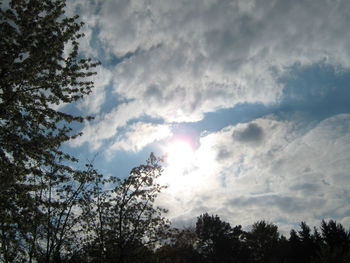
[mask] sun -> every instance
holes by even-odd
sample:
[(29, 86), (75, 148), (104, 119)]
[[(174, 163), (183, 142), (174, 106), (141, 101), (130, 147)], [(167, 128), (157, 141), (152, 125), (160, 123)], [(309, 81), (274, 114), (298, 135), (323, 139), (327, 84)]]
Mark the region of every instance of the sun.
[(164, 143), (162, 150), (166, 157), (165, 160), (164, 173), (159, 179), (159, 183), (168, 187), (165, 191), (175, 196), (181, 193), (183, 195), (190, 192), (195, 189), (203, 189), (208, 185), (212, 183), (212, 175), (216, 173), (216, 164), (215, 166), (216, 151), (214, 150), (210, 141), (206, 141), (205, 145), (194, 143), (194, 140), (190, 137), (182, 137), (178, 136), (169, 141)]
[(167, 155), (167, 162), (169, 166), (180, 169), (188, 167), (193, 163), (194, 159), (194, 150), (189, 142), (185, 140), (179, 139), (173, 141), (168, 144), (165, 150)]

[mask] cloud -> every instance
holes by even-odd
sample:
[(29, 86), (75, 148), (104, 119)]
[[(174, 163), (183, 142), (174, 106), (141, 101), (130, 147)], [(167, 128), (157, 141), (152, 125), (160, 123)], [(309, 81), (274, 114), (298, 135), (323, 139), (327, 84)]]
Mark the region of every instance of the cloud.
[(235, 139), (242, 142), (253, 143), (259, 143), (263, 140), (264, 134), (262, 128), (257, 125), (258, 124), (251, 123), (247, 125), (247, 126), (244, 130), (240, 130), (233, 133), (232, 135), (233, 139)]
[(104, 145), (105, 140), (109, 139), (117, 135), (117, 129), (124, 126), (131, 120), (138, 118), (143, 115), (144, 109), (137, 101), (126, 104), (122, 104), (118, 107), (106, 114), (99, 114), (93, 122), (86, 122), (85, 126), (82, 131), (83, 135), (69, 142), (72, 147), (80, 146), (83, 144), (88, 142), (92, 150), (96, 150), (97, 149)]
[[(198, 214), (206, 212), (219, 214), (233, 223), (237, 222), (244, 225), (250, 224), (257, 220), (265, 219), (282, 224), (286, 231), (302, 220), (306, 221), (313, 225), (317, 225), (322, 218), (333, 218), (340, 221), (346, 221), (350, 214), (349, 200), (350, 196), (349, 186), (350, 182), (349, 172), (350, 166), (350, 114), (341, 114), (329, 118), (317, 123), (310, 124), (299, 119), (288, 121), (275, 120), (273, 116), (258, 119), (251, 123), (225, 127), (220, 131), (206, 135), (201, 138), (197, 154), (204, 149), (213, 156), (210, 161), (198, 159), (192, 171), (187, 171), (182, 177), (176, 176), (180, 185), (170, 186), (160, 201), (162, 205), (169, 208), (174, 219), (185, 220), (191, 218), (195, 218)], [(253, 124), (263, 129), (266, 135), (263, 142), (254, 147), (247, 146), (245, 141), (232, 140), (232, 134), (238, 131), (243, 131)], [(225, 148), (225, 158), (214, 158)]]
[[(262, 103), (268, 105), (278, 103), (283, 93), (283, 86), (277, 79), (291, 66), (297, 64), (305, 66), (321, 62), (335, 66), (349, 67), (350, 39), (342, 32), (347, 32), (347, 16), (350, 6), (349, 1), (340, 1), (302, 2), (279, 0), (263, 4), (259, 1), (191, 1), (191, 3), (175, 1), (116, 1), (88, 2), (85, 6), (90, 6), (94, 11), (80, 7), (82, 14), (91, 13), (95, 18), (89, 24), (96, 32), (96, 36), (107, 57), (123, 58), (113, 67), (113, 83), (114, 95), (118, 98), (124, 98), (127, 103), (137, 99), (146, 116), (159, 117), (168, 122), (195, 122), (203, 119), (204, 113), (232, 107), (240, 103)], [(103, 126), (103, 116), (94, 125)], [(87, 135), (81, 142), (91, 142)], [(128, 105), (114, 107), (131, 108)], [(106, 116), (118, 110), (112, 109)], [(116, 128), (112, 137), (117, 135)]]
[(100, 112), (102, 106), (105, 102), (106, 96), (106, 89), (107, 87), (110, 83), (112, 79), (112, 75), (110, 71), (107, 69), (101, 66), (101, 67), (97, 68), (96, 73), (97, 71), (97, 75), (93, 76), (91, 79), (94, 83), (94, 88), (89, 96), (84, 97), (84, 99), (78, 104), (78, 108), (86, 114), (96, 114)]
[(247, 197), (243, 196), (232, 199), (227, 201), (226, 206), (243, 210), (246, 209), (254, 209), (258, 207), (264, 207), (269, 208), (272, 210), (280, 210), (276, 212), (280, 215), (286, 213), (290, 214), (294, 214), (298, 211), (303, 211), (307, 209), (310, 211), (310, 206), (315, 208), (312, 210), (317, 210), (320, 205), (322, 205), (323, 201), (321, 198), (311, 198), (307, 200), (303, 198), (294, 197), (290, 196), (284, 196), (272, 194), (268, 194), (266, 195), (251, 196)]
[(168, 125), (145, 123), (139, 122), (130, 126), (127, 132), (123, 136), (123, 138), (121, 138), (112, 145), (108, 151), (112, 152), (116, 150), (121, 150), (137, 152), (144, 147), (156, 141), (160, 141), (171, 136), (172, 134), (170, 127)]
[[(350, 39), (347, 34), (350, 2), (341, 0), (299, 1), (278, 0), (265, 2), (254, 0), (243, 0), (143, 1), (78, 1), (72, 6), (81, 12), (83, 19), (91, 18), (86, 27), (87, 39), (81, 46), (87, 54), (101, 55), (105, 63), (94, 99), (84, 101), (80, 106), (96, 115), (96, 120), (86, 124), (83, 130), (84, 135), (72, 142), (70, 146), (80, 146), (86, 143), (94, 150), (101, 148), (111, 152), (119, 150), (136, 152), (158, 140), (170, 135), (175, 124), (200, 122), (210, 113), (240, 105), (263, 105), (265, 112), (239, 120), (246, 122), (227, 126), (216, 132), (201, 133), (192, 166), (180, 171), (165, 170), (163, 182), (171, 185), (160, 202), (170, 208), (170, 216), (184, 223), (202, 211), (218, 213), (224, 218), (250, 224), (255, 220), (263, 218), (279, 222), (285, 226), (304, 220), (317, 225), (319, 219), (330, 217), (348, 222), (350, 217), (349, 196), (349, 118), (347, 105), (350, 52)], [(274, 107), (287, 111), (274, 115)], [(111, 103), (106, 107), (101, 107), (108, 99)], [(164, 124), (153, 124), (154, 119)], [(333, 111), (328, 110), (331, 103), (334, 107)]]

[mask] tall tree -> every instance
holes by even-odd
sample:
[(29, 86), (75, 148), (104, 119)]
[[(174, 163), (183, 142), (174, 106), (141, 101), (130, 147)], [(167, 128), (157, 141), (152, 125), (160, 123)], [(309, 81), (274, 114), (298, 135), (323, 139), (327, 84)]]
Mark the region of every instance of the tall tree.
[(83, 35), (79, 33), (82, 23), (78, 21), (78, 17), (65, 17), (65, 0), (10, 0), (6, 6), (0, 4), (0, 142), (0, 227), (1, 249), (0, 256), (3, 262), (13, 262), (19, 257), (28, 258), (29, 245), (23, 236), (30, 227), (28, 225), (33, 216), (43, 216), (37, 208), (36, 194), (48, 189), (48, 175), (53, 174), (63, 176), (56, 176), (54, 180), (67, 180), (78, 172), (71, 168), (70, 163), (77, 161), (72, 155), (62, 152), (60, 146), (65, 142), (79, 135), (72, 133), (71, 122), (82, 122), (86, 118), (65, 113), (59, 110), (61, 104), (74, 102), (91, 92), (93, 85), (87, 78), (95, 73), (90, 70), (99, 64), (88, 59), (81, 58), (78, 51), (78, 41)]
[(216, 215), (209, 215), (206, 213), (197, 217), (196, 230), (198, 241), (198, 245), (197, 247), (199, 251), (204, 257), (207, 262), (216, 262), (220, 263), (229, 262), (239, 262), (238, 259), (243, 257), (243, 253), (241, 240), (243, 232), (240, 225), (232, 228), (229, 223), (223, 221)]
[(322, 244), (320, 245), (319, 252), (314, 258), (312, 262), (317, 263), (325, 263), (323, 262), (332, 263), (342, 263), (349, 262), (350, 258), (350, 232), (345, 230), (343, 226), (335, 221), (330, 219), (327, 223), (325, 220), (322, 220), (321, 225), (321, 230)]
[(309, 263), (313, 257), (317, 254), (318, 250), (319, 236), (318, 232), (316, 228), (314, 229), (314, 233), (311, 232), (311, 228), (304, 222), (300, 222), (300, 231), (295, 231), (294, 229), (290, 231), (290, 237), (288, 241), (289, 249), (288, 257), (287, 262), (292, 262)]
[[(157, 196), (164, 187), (157, 183), (157, 178), (162, 174), (162, 168), (159, 163), (160, 159), (151, 154), (146, 164), (133, 168), (127, 178), (121, 181), (114, 177), (107, 179), (97, 178), (93, 187), (86, 193), (84, 202), (82, 206), (83, 216), (82, 224), (85, 231), (85, 247), (87, 251), (88, 262), (115, 262), (119, 263), (128, 262), (145, 262), (145, 258), (139, 258), (142, 253), (147, 252), (155, 244), (163, 239), (166, 235), (169, 229), (169, 222), (164, 217), (165, 209), (155, 206), (154, 202)], [(106, 186), (112, 186), (110, 191)]]
[(297, 232), (293, 229), (290, 232), (290, 236), (288, 242), (288, 249), (287, 262), (293, 263), (294, 262), (304, 262), (301, 252), (302, 250), (301, 245), (301, 241), (299, 237)]
[(83, 23), (78, 22), (76, 17), (69, 18), (64, 16), (65, 0), (12, 0), (9, 4), (9, 9), (0, 9), (0, 22), (1, 26), (0, 37), (0, 123), (1, 127), (0, 138), (1, 172), (1, 181), (9, 183), (23, 179), (27, 174), (40, 173), (37, 168), (42, 165), (47, 166), (53, 165), (58, 158), (70, 160), (74, 158), (60, 151), (59, 146), (64, 142), (75, 137), (69, 124), (74, 121), (81, 122), (85, 119), (80, 116), (74, 116), (57, 110), (58, 105), (74, 102), (91, 92), (94, 83), (85, 79), (95, 73), (89, 70), (97, 65), (89, 59), (80, 59), (78, 51), (78, 41), (83, 35), (78, 32)]
[(315, 229), (314, 236), (311, 232), (311, 228), (305, 223), (307, 222), (301, 222), (300, 225), (301, 230), (298, 233), (301, 243), (301, 248), (300, 253), (301, 261), (299, 262), (310, 262), (311, 258), (313, 258), (317, 252), (317, 242), (316, 244), (317, 238), (317, 232)]
[(267, 222), (263, 220), (264, 221), (259, 221), (253, 224), (251, 231), (245, 234), (245, 240), (248, 247), (251, 253), (252, 262), (280, 262), (279, 256), (277, 252), (279, 248), (280, 240), (280, 235), (278, 231), (278, 227), (276, 225)]

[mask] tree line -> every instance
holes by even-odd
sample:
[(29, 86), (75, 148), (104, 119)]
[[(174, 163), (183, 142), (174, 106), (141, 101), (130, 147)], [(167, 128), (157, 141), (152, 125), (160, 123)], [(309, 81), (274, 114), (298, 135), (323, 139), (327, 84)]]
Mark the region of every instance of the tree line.
[(231, 228), (229, 223), (223, 221), (216, 215), (210, 215), (206, 213), (199, 216), (194, 228), (185, 229), (177, 231), (171, 243), (162, 246), (154, 252), (154, 262), (185, 263), (189, 262), (218, 263), (251, 263), (255, 262), (264, 263), (322, 263), (349, 262), (350, 258), (350, 238), (349, 231), (345, 230), (342, 225), (332, 220), (326, 221), (322, 220), (320, 228), (311, 229), (305, 222), (300, 222), (300, 230), (291, 230), (289, 239), (279, 233), (277, 225), (262, 220), (253, 224), (249, 230), (243, 230), (241, 224)]
[(202, 214), (197, 219), (195, 227), (186, 229), (174, 229), (165, 216), (166, 210), (154, 205), (155, 198), (165, 188), (156, 182), (162, 172), (161, 159), (151, 154), (146, 163), (133, 168), (125, 180), (114, 176), (107, 177), (99, 173), (90, 161), (83, 165), (73, 156), (61, 149), (63, 144), (81, 135), (73, 130), (73, 124), (92, 120), (92, 116), (78, 116), (63, 111), (61, 106), (74, 103), (90, 94), (94, 86), (90, 77), (96, 74), (94, 70), (100, 63), (84, 56), (79, 51), (79, 41), (84, 35), (79, 31), (83, 25), (77, 16), (69, 17), (65, 15), (65, 0), (12, 0), (0, 2), (0, 262), (44, 262), (48, 263), (75, 262), (254, 262), (349, 262), (349, 232), (334, 221), (322, 221), (320, 228), (311, 230), (303, 221), (298, 231), (292, 230), (288, 239), (280, 234), (276, 225), (263, 221), (256, 222), (248, 231), (239, 226), (232, 227), (215, 215)]

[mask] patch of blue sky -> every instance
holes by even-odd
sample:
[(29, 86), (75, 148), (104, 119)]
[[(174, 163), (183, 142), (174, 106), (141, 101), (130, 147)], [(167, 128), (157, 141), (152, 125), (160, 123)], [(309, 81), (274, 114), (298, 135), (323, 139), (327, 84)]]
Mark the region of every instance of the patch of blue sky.
[(198, 122), (194, 123), (185, 123), (179, 124), (180, 128), (178, 129), (187, 130), (185, 129), (198, 131), (198, 133), (207, 132), (213, 132), (218, 131), (227, 126), (250, 121), (266, 115), (273, 112), (274, 107), (268, 107), (262, 104), (258, 103), (243, 103), (241, 104), (237, 104), (235, 107), (226, 109), (221, 109), (215, 112), (206, 113), (204, 119)]
[(324, 64), (315, 64), (307, 67), (303, 67), (299, 65), (294, 66), (289, 69), (288, 73), (281, 77), (279, 81), (284, 85), (283, 97), (278, 109), (278, 111), (282, 113), (299, 111), (304, 113), (306, 117), (315, 120), (322, 120), (331, 116), (343, 113), (350, 113), (350, 71), (342, 70), (333, 66)]
[[(93, 10), (94, 12), (92, 13), (97, 14), (100, 12), (103, 2), (101, 1), (89, 0), (85, 0), (85, 3), (83, 2), (79, 4), (79, 2), (75, 7), (75, 13), (81, 15), (83, 12), (84, 11), (82, 5), (83, 3), (87, 5), (93, 6), (95, 8), (90, 9), (90, 11)], [(86, 3), (87, 2), (89, 3)]]
[(129, 174), (132, 168), (136, 167), (142, 164), (145, 164), (151, 152), (155, 152), (156, 156), (160, 157), (160, 153), (155, 145), (148, 145), (141, 150), (136, 153), (127, 151), (119, 150), (115, 151), (110, 158), (106, 158), (103, 154), (97, 155), (94, 161), (94, 165), (102, 174), (107, 175), (111, 175), (116, 176), (120, 178), (126, 178)]
[[(127, 176), (132, 168), (140, 164), (145, 163), (151, 152), (155, 152), (157, 156), (161, 156), (161, 150), (155, 145), (149, 145), (137, 152), (131, 152), (120, 150), (118, 150), (107, 157), (106, 153), (108, 145), (111, 145), (117, 138), (113, 137), (103, 141), (102, 147), (95, 151), (92, 152), (88, 144), (84, 144), (78, 147), (71, 147), (68, 145), (63, 145), (63, 150), (66, 151), (79, 159), (81, 165), (93, 160), (94, 167), (101, 173), (107, 175), (107, 174), (112, 175), (111, 172), (116, 171), (121, 178), (123, 178)], [(101, 112), (108, 112), (123, 103), (127, 103), (129, 101), (123, 100), (112, 94), (111, 87), (106, 88), (106, 98), (104, 102), (101, 106)], [(140, 122), (161, 124), (165, 123), (163, 119), (145, 115), (138, 118), (129, 120), (125, 126), (119, 127), (117, 132), (122, 135), (128, 131), (129, 126), (135, 123)], [(78, 116), (86, 116), (85, 112), (76, 107), (76, 104), (67, 104), (61, 111)], [(84, 126), (84, 123), (76, 123), (70, 123), (74, 132), (78, 132), (82, 130)], [(90, 121), (94, 123), (94, 120)]]
[(105, 88), (105, 97), (104, 101), (100, 106), (100, 110), (101, 112), (106, 113), (110, 112), (114, 109), (118, 107), (119, 105), (129, 103), (133, 101), (135, 99), (130, 99), (120, 96), (117, 95), (113, 90), (112, 83)]
[(195, 123), (183, 123), (178, 125), (177, 129), (184, 131), (195, 131), (199, 134), (204, 131), (209, 132), (219, 131), (226, 126), (249, 122), (273, 113), (278, 119), (290, 119), (297, 113), (302, 114), (305, 119), (320, 121), (331, 116), (343, 113), (350, 113), (350, 71), (341, 70), (330, 65), (322, 64), (314, 64), (308, 67), (297, 65), (289, 68), (286, 73), (279, 77), (279, 82), (284, 86), (282, 98), (278, 104), (266, 106), (260, 103), (247, 103), (239, 104), (231, 108), (219, 110), (215, 112), (206, 113), (204, 119)]
[(103, 43), (101, 43), (99, 36), (100, 30), (98, 26), (94, 26), (92, 29), (92, 35), (89, 42), (90, 46), (93, 50), (97, 52), (97, 58), (101, 58), (106, 56), (105, 53), (106, 53), (104, 48)]
[(120, 150), (113, 152), (111, 156), (107, 157), (105, 154), (106, 147), (102, 147), (95, 151), (91, 151), (87, 144), (77, 147), (70, 147), (66, 144), (62, 146), (62, 150), (70, 154), (75, 157), (80, 161), (76, 166), (84, 170), (84, 164), (92, 162), (92, 163), (97, 171), (105, 176), (116, 176), (120, 178), (126, 178), (131, 170), (133, 168), (141, 164), (145, 164), (151, 152), (155, 152), (155, 153), (159, 158), (161, 154), (159, 148), (155, 145), (148, 145), (138, 152), (132, 152)]
[(104, 49), (99, 48), (103, 53), (101, 57), (103, 57), (103, 65), (108, 68), (109, 67), (113, 67), (122, 62), (126, 60), (131, 58), (136, 55), (139, 51), (137, 50), (134, 52), (129, 52), (122, 56), (117, 56), (114, 54), (110, 52), (109, 53), (105, 53)]

